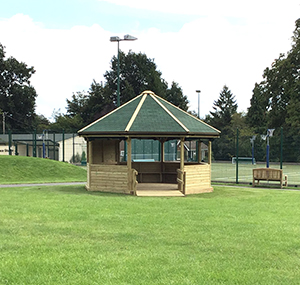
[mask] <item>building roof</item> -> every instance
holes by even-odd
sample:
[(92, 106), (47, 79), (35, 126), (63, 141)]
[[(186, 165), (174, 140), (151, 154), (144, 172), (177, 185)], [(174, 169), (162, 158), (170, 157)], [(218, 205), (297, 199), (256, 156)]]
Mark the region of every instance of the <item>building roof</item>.
[(104, 116), (82, 129), (78, 131), (79, 135), (87, 137), (120, 137), (124, 136), (139, 137), (171, 137), (176, 138), (181, 137), (206, 138), (214, 138), (219, 137), (220, 131), (200, 120), (194, 116), (184, 111), (158, 96), (151, 91), (146, 91)]

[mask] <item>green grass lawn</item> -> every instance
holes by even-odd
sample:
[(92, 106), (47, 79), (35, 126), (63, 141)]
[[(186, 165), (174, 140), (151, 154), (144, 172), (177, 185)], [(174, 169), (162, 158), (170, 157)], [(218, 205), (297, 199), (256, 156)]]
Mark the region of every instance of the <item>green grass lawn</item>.
[(70, 164), (65, 162), (61, 162), (48, 159), (30, 157), (14, 156), (10, 156), (0, 155), (0, 184), (29, 183), (59, 182), (71, 182), (86, 181), (87, 174), (85, 169)]
[(300, 276), (300, 226), (299, 222), (300, 210), (300, 192), (286, 190), (250, 189), (216, 186), (213, 193), (194, 195), (182, 198), (137, 197), (131, 196), (88, 192), (81, 186), (46, 186), (42, 187), (0, 188), (0, 284), (172, 284), (299, 284)]

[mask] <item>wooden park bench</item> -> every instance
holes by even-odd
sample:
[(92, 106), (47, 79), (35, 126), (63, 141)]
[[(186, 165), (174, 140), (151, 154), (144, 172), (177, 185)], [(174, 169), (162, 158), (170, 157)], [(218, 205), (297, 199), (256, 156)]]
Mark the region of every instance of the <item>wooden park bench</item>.
[[(280, 183), (280, 187), (283, 188), (283, 186), (287, 186), (287, 175), (283, 175), (283, 173), (281, 169), (263, 168), (255, 168), (257, 169), (253, 169), (253, 187), (255, 187), (255, 185), (259, 185), (260, 180), (269, 181), (279, 181)], [(257, 184), (256, 182), (257, 179)]]

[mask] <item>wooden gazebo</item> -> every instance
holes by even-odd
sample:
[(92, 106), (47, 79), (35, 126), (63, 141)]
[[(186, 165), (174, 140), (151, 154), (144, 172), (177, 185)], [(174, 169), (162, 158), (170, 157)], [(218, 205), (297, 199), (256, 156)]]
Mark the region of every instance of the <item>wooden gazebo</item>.
[[(136, 196), (138, 184), (149, 183), (159, 183), (163, 184), (170, 183), (176, 184), (178, 189), (185, 195), (194, 193), (209, 192), (213, 190), (211, 186), (211, 140), (219, 137), (221, 132), (168, 102), (150, 91), (144, 91), (143, 93), (82, 129), (78, 131), (79, 135), (84, 137), (87, 142), (87, 180), (86, 189), (90, 191), (101, 191), (132, 194)], [(152, 139), (161, 141), (161, 161), (131, 161), (131, 139)], [(200, 141), (208, 138), (208, 163), (201, 162), (200, 155), (197, 163), (184, 162), (184, 143), (187, 139)], [(164, 142), (174, 139), (180, 140), (180, 161), (164, 162)], [(123, 139), (127, 143), (127, 162), (120, 162), (120, 143)], [(199, 148), (202, 143), (198, 143)]]

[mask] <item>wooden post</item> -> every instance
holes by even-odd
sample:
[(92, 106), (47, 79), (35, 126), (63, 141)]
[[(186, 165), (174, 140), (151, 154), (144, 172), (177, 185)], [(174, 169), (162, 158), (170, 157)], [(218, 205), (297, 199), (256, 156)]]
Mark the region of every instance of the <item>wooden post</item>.
[(92, 156), (93, 157), (92, 141), (89, 141), (88, 139), (87, 144), (87, 186), (86, 184), (87, 190), (90, 190), (91, 186), (91, 166), (93, 162)]
[[(181, 174), (180, 173), (180, 178), (183, 182), (183, 176), (184, 178), (183, 174), (184, 168), (184, 138), (181, 138), (180, 145), (180, 168)], [(182, 192), (184, 188), (183, 187), (185, 186), (181, 183), (180, 182), (180, 186), (179, 190)]]
[(198, 163), (201, 163), (202, 157), (201, 146), (201, 142), (202, 144), (201, 140), (198, 140)]
[(128, 190), (130, 194), (134, 194), (131, 192), (133, 191), (132, 186), (132, 177), (131, 173), (132, 165), (132, 144), (131, 139), (129, 136), (126, 141), (127, 145), (127, 163), (128, 181)]
[(88, 141), (87, 146), (87, 155), (88, 161), (86, 161), (90, 164), (94, 163), (93, 162), (93, 158), (92, 160), (93, 154), (92, 141)]
[(211, 145), (211, 141), (209, 141), (208, 144), (208, 164), (211, 164), (211, 154), (212, 150)]
[(180, 145), (180, 170), (183, 171), (184, 167), (184, 138), (181, 138)]
[(164, 164), (165, 159), (164, 158), (165, 154), (164, 147), (164, 142), (166, 141), (162, 140), (160, 142), (161, 151), (160, 149), (161, 156), (160, 159), (161, 164), (160, 171), (160, 181), (161, 183), (165, 182), (163, 180)]

